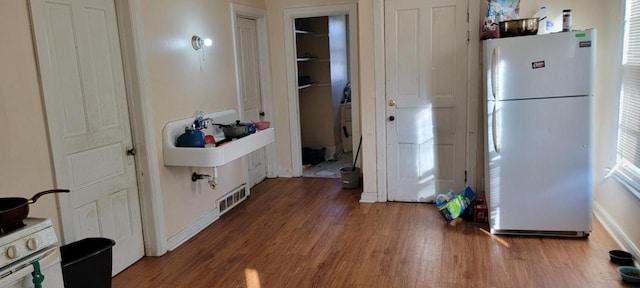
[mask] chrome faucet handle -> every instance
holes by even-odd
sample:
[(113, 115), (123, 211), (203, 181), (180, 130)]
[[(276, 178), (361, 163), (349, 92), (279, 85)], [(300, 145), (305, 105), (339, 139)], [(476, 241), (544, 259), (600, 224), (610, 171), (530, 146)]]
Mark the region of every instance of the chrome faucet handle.
[(199, 120), (199, 125), (201, 128), (202, 129), (206, 129), (208, 128), (208, 124), (212, 122), (212, 119), (210, 118), (207, 118)]

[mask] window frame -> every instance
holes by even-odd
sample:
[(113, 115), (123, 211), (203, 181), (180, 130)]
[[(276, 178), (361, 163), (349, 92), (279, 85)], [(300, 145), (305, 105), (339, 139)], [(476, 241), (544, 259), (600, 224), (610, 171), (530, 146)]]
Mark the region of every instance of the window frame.
[[(630, 31), (629, 27), (631, 10), (634, 1), (636, 5), (640, 5), (640, 0), (626, 0), (624, 11), (625, 12), (623, 30), (624, 35), (623, 46), (622, 63), (620, 63), (620, 67), (622, 74), (622, 81), (620, 81), (620, 97), (618, 106), (619, 110), (618, 121), (618, 132), (616, 138), (616, 159), (617, 163), (614, 168), (611, 169), (610, 174), (611, 175), (626, 188), (640, 200), (640, 167), (628, 160), (622, 157), (620, 150), (621, 126), (624, 111), (623, 107), (625, 104), (624, 88), (625, 82), (625, 74), (627, 70), (627, 58), (629, 37)], [(636, 17), (640, 18), (640, 13), (636, 16)], [(637, 32), (640, 34), (640, 28)]]

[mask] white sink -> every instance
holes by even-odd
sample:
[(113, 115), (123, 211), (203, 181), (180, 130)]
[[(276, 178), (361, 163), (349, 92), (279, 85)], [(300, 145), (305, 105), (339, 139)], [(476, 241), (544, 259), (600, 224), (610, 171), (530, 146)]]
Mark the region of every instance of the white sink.
[[(184, 147), (176, 147), (176, 139), (185, 131), (185, 127), (190, 125), (196, 117), (192, 117), (167, 123), (163, 130), (163, 148), (164, 162), (165, 166), (211, 167), (221, 166), (246, 155), (267, 145), (275, 141), (274, 128), (269, 128), (232, 141), (218, 147), (206, 147), (202, 148)], [(225, 124), (232, 123), (237, 119), (237, 113), (233, 110), (226, 110), (226, 111), (211, 113), (204, 115), (204, 118), (211, 118), (213, 123), (221, 123)], [(212, 127), (209, 127), (205, 133), (206, 134), (213, 134)]]

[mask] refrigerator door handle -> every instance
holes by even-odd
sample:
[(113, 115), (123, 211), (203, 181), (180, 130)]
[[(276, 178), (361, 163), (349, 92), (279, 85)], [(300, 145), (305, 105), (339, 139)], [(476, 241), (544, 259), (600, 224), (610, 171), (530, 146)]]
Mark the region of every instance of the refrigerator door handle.
[(496, 93), (497, 87), (497, 75), (496, 77), (497, 72), (498, 60), (499, 56), (498, 52), (498, 48), (497, 47), (493, 49), (492, 59), (491, 72), (491, 87), (493, 99), (494, 99), (495, 101), (497, 92)]
[(494, 149), (496, 153), (500, 153), (500, 149), (498, 144), (497, 143), (498, 137), (496, 129), (497, 129), (497, 125), (496, 106), (498, 106), (494, 103), (493, 107), (492, 118), (492, 127), (491, 131)]

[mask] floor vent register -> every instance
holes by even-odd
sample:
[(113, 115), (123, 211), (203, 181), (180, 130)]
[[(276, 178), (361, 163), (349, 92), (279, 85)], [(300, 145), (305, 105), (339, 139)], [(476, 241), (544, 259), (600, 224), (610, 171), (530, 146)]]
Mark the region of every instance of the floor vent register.
[(226, 212), (247, 198), (246, 187), (243, 185), (238, 188), (230, 192), (217, 200), (217, 205), (221, 214)]

